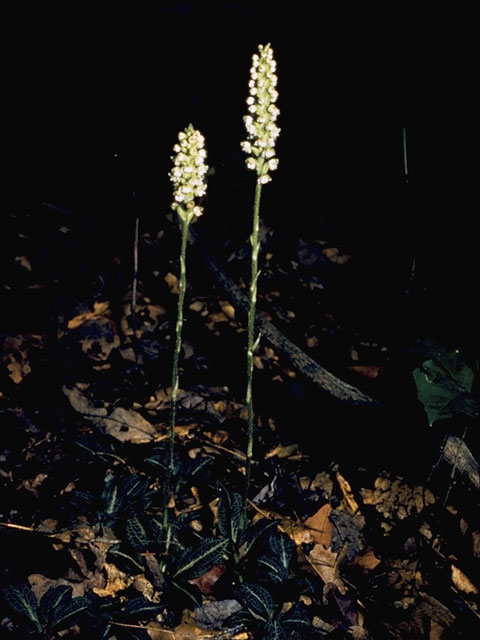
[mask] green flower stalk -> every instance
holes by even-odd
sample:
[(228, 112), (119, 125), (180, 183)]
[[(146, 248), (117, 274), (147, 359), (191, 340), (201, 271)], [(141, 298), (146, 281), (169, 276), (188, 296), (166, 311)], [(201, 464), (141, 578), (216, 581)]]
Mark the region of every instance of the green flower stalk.
[(250, 239), (252, 248), (251, 261), (251, 274), (249, 296), (250, 301), (248, 317), (247, 360), (247, 388), (246, 392), (247, 414), (247, 437), (245, 487), (243, 515), (244, 524), (246, 524), (246, 512), (253, 454), (254, 415), (252, 390), (253, 372), (253, 356), (261, 336), (254, 340), (258, 271), (258, 257), (260, 248), (259, 231), (259, 215), (262, 186), (271, 180), (270, 173), (278, 168), (278, 160), (275, 156), (275, 144), (280, 131), (275, 123), (280, 112), (275, 103), (278, 98), (276, 68), (276, 64), (270, 44), (258, 46), (258, 54), (253, 54), (249, 85), (249, 95), (247, 99), (248, 114), (244, 118), (248, 138), (240, 144), (247, 156), (246, 165), (248, 169), (256, 171), (257, 177), (253, 213), (252, 233)]
[(186, 250), (189, 226), (193, 219), (200, 216), (204, 209), (198, 205), (198, 199), (206, 194), (206, 174), (208, 170), (206, 163), (206, 151), (204, 147), (205, 141), (201, 133), (190, 124), (187, 128), (178, 134), (178, 141), (174, 146), (173, 168), (169, 176), (174, 186), (174, 198), (171, 208), (176, 211), (180, 221), (181, 229), (180, 275), (175, 341), (172, 372), (172, 386), (170, 408), (169, 443), (167, 476), (165, 484), (165, 505), (163, 517), (163, 524), (167, 528), (168, 521), (168, 506), (170, 495), (174, 463), (174, 432), (176, 417), (176, 404), (179, 382), (178, 368), (182, 342), (183, 310), (186, 286)]

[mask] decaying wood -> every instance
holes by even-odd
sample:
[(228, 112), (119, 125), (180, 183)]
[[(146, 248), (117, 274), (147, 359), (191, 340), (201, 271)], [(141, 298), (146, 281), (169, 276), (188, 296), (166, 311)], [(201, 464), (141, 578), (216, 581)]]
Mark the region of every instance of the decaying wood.
[[(272, 347), (289, 365), (323, 390), (339, 400), (357, 406), (363, 406), (378, 410), (384, 409), (384, 405), (355, 387), (342, 380), (320, 365), (305, 353), (257, 311), (256, 318), (256, 328)], [(217, 284), (223, 289), (232, 305), (247, 314), (249, 301), (242, 291), (225, 272), (205, 247), (195, 230), (190, 227), (190, 234), (189, 241), (201, 254), (202, 259), (213, 276)]]
[(478, 491), (480, 491), (480, 465), (474, 457), (465, 442), (457, 436), (449, 435), (444, 446), (442, 457), (449, 465), (453, 466), (456, 459), (456, 470), (461, 477), (470, 485)]

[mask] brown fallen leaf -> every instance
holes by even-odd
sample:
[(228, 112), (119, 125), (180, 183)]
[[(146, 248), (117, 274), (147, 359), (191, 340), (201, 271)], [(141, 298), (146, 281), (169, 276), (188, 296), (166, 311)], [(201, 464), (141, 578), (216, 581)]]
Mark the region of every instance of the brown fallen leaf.
[(286, 458), (291, 456), (298, 451), (299, 447), (298, 443), (284, 446), (282, 445), (277, 445), (274, 449), (270, 451), (265, 454), (265, 459), (268, 459), (274, 457), (282, 458)]
[(209, 319), (207, 323), (206, 324), (207, 328), (212, 329), (214, 328), (216, 323), (228, 322), (228, 317), (221, 311), (219, 312), (213, 312), (209, 314)]
[(330, 504), (326, 503), (316, 513), (305, 520), (304, 523), (305, 527), (310, 530), (312, 537), (316, 544), (320, 544), (327, 548), (330, 546), (333, 526), (329, 519), (330, 514), (332, 509)]
[[(166, 313), (166, 309), (159, 305), (154, 305), (150, 303), (144, 297), (143, 302), (137, 302), (135, 309), (135, 316), (136, 338), (140, 340), (145, 333), (152, 332), (159, 327), (163, 317)], [(123, 314), (120, 323), (120, 328), (124, 336), (129, 337), (133, 335), (131, 299), (128, 299), (123, 308)]]
[(230, 319), (233, 320), (235, 319), (235, 309), (231, 304), (230, 302), (221, 300), (220, 299), (219, 303), (223, 313)]
[(196, 300), (189, 305), (189, 309), (195, 312), (199, 312), (203, 310), (205, 306), (205, 302), (198, 300)]
[(373, 549), (369, 547), (366, 552), (361, 555), (356, 556), (353, 561), (349, 564), (357, 566), (361, 568), (365, 572), (375, 569), (381, 561), (375, 556)]
[(31, 264), (29, 260), (26, 256), (22, 255), (23, 256), (19, 256), (15, 257), (15, 262), (19, 263), (22, 267), (31, 272), (32, 268)]
[(109, 302), (103, 301), (105, 302), (94, 302), (93, 307), (93, 311), (89, 310), (82, 313), (69, 320), (67, 324), (67, 328), (71, 330), (78, 328), (82, 325), (87, 321), (104, 315), (108, 312), (109, 308)]
[(102, 420), (102, 424), (105, 428), (106, 433), (122, 442), (144, 443), (152, 441), (155, 433), (155, 427), (138, 413), (132, 410), (117, 407), (110, 415)]
[(178, 278), (173, 274), (169, 272), (168, 272), (164, 278), (165, 282), (166, 282), (170, 289), (170, 293), (177, 295), (179, 294), (178, 282)]
[(225, 564), (215, 564), (210, 570), (198, 577), (194, 579), (188, 580), (189, 583), (197, 586), (202, 594), (207, 595), (211, 594), (213, 590), (214, 585), (218, 580), (225, 572), (227, 568)]
[(374, 505), (377, 511), (382, 514), (384, 521), (381, 526), (386, 530), (389, 530), (394, 522), (402, 520), (410, 515), (419, 513), (427, 506), (435, 503), (435, 497), (430, 490), (419, 485), (413, 486), (409, 485), (400, 477), (393, 477), (389, 474), (385, 472), (375, 479), (375, 486), (374, 490), (361, 488), (360, 492), (364, 504), (369, 505)]
[(316, 573), (320, 576), (325, 584), (332, 583), (336, 585), (343, 596), (346, 592), (346, 588), (338, 573), (337, 560), (339, 554), (332, 551), (332, 549), (321, 544), (315, 544), (307, 557), (308, 560), (314, 568)]
[(456, 565), (452, 564), (451, 567), (451, 575), (452, 581), (454, 585), (458, 590), (463, 592), (467, 594), (471, 594), (478, 595), (479, 591), (477, 588), (470, 580)]
[(72, 388), (64, 386), (63, 391), (69, 400), (73, 409), (82, 414), (83, 417), (97, 425), (103, 427), (108, 434), (122, 442), (144, 443), (152, 441), (156, 432), (155, 427), (137, 412), (131, 409), (126, 409), (122, 407), (116, 407), (110, 414), (107, 406), (96, 406), (92, 400), (82, 393), (78, 386)]
[(192, 611), (185, 609), (182, 614), (182, 619), (180, 624), (176, 627), (175, 626), (173, 637), (171, 634), (169, 640), (193, 638), (197, 637), (200, 638), (206, 638), (213, 637), (218, 634), (218, 631), (212, 630), (207, 630), (198, 626), (195, 615)]
[(336, 474), (336, 478), (342, 492), (343, 496), (342, 503), (345, 508), (352, 514), (356, 514), (359, 510), (359, 506), (354, 497), (353, 492), (349, 483), (338, 471)]
[(376, 379), (383, 370), (383, 367), (379, 365), (352, 365), (347, 367), (348, 370), (358, 374), (362, 376), (367, 379)]
[(258, 369), (264, 369), (264, 365), (261, 357), (257, 355), (256, 354), (253, 358), (253, 362), (255, 367)]
[(73, 409), (88, 419), (90, 418), (103, 417), (107, 416), (108, 412), (106, 406), (96, 406), (93, 401), (89, 399), (86, 395), (84, 395), (78, 385), (71, 387), (64, 385), (63, 390), (64, 395), (67, 397)]
[(127, 574), (120, 570), (114, 565), (106, 562), (103, 566), (107, 578), (105, 587), (93, 587), (93, 592), (100, 597), (114, 597), (117, 593), (126, 589), (133, 583), (134, 577)]
[(43, 473), (39, 473), (32, 480), (28, 479), (23, 480), (19, 486), (19, 488), (23, 488), (31, 492), (35, 495), (38, 495), (38, 489), (44, 481), (48, 476), (47, 474)]
[(331, 262), (342, 265), (349, 261), (352, 257), (343, 253), (339, 248), (333, 247), (329, 247), (322, 250), (322, 252)]
[(2, 360), (8, 370), (8, 374), (15, 384), (20, 384), (31, 372), (31, 367), (29, 361), (29, 348), (27, 338), (18, 334), (17, 336), (8, 336), (4, 338), (2, 352)]
[(430, 632), (428, 640), (442, 640), (445, 630), (442, 626), (435, 621), (431, 619), (430, 628)]
[(113, 321), (107, 316), (100, 315), (100, 316), (90, 319), (82, 323), (80, 331), (80, 345), (83, 353), (96, 362), (105, 362), (110, 356), (113, 350), (119, 348), (121, 344), (120, 338), (117, 333), (116, 327)]
[(476, 530), (472, 532), (472, 552), (475, 559), (480, 559), (480, 531)]
[(313, 539), (311, 531), (302, 523), (289, 518), (285, 518), (281, 515), (271, 510), (263, 508), (259, 508), (255, 503), (249, 501), (249, 504), (257, 511), (253, 518), (253, 523), (262, 518), (267, 518), (273, 520), (279, 520), (278, 529), (288, 535), (297, 546), (305, 543), (307, 544), (311, 543)]

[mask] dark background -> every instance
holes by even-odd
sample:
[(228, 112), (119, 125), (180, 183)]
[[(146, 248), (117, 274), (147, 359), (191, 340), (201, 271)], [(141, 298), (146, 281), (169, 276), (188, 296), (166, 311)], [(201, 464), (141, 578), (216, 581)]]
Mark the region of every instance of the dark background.
[[(426, 285), (446, 327), (466, 346), (476, 345), (476, 234), (473, 229), (478, 208), (474, 179), (476, 163), (472, 127), (473, 90), (471, 16), (439, 10), (423, 14), (404, 7), (387, 11), (321, 3), (217, 2), (122, 2), (16, 3), (2, 12), (6, 47), (4, 58), (2, 145), (6, 207), (44, 199), (80, 212), (92, 226), (92, 236), (100, 224), (113, 238), (132, 225), (128, 210), (129, 192), (136, 191), (141, 215), (151, 220), (167, 212), (172, 191), (168, 179), (171, 150), (178, 132), (191, 121), (206, 137), (209, 161), (217, 171), (209, 186), (208, 217), (222, 224), (249, 215), (249, 189), (241, 186), (246, 174), (239, 142), (244, 137), (243, 118), (250, 57), (260, 43), (271, 42), (278, 62), (281, 137), (278, 146), (280, 169), (266, 192), (262, 215), (288, 233), (290, 225), (303, 225), (317, 215), (328, 220), (341, 242), (354, 244), (371, 267), (401, 279), (407, 277), (411, 255), (416, 254), (419, 286)], [(409, 183), (404, 182), (401, 128), (408, 134)]]

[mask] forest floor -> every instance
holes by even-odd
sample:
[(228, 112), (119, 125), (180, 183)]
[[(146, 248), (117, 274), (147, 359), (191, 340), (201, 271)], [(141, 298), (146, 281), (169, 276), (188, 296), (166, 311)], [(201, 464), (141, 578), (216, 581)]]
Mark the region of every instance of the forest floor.
[[(153, 524), (162, 521), (161, 475), (168, 432), (172, 350), (178, 295), (178, 228), (172, 215), (140, 222), (137, 294), (132, 315), (134, 219), (119, 239), (102, 224), (53, 203), (37, 203), (27, 208), (10, 210), (3, 229), (0, 341), (0, 567), (6, 598), (0, 605), (2, 637), (24, 638), (28, 628), (45, 637), (131, 638), (234, 637), (278, 637), (280, 626), (293, 637), (449, 640), (479, 638), (480, 540), (478, 471), (479, 437), (470, 432), (455, 464), (459, 468), (446, 501), (453, 460), (441, 449), (447, 435), (462, 436), (464, 423), (456, 419), (439, 430), (430, 428), (417, 396), (412, 372), (428, 355), (435, 337), (425, 334), (425, 312), (431, 305), (428, 290), (388, 273), (351, 243), (346, 245), (320, 217), (297, 233), (286, 233), (263, 222), (258, 307), (263, 317), (308, 356), (345, 383), (378, 403), (378, 408), (337, 400), (263, 339), (255, 356), (254, 393), (256, 432), (248, 521), (274, 523), (239, 579), (226, 552), (198, 575), (176, 568), (188, 581), (186, 600), (171, 596), (152, 548)], [(176, 542), (181, 547), (225, 539), (225, 514), (242, 491), (245, 462), (245, 317), (206, 266), (205, 256), (213, 256), (245, 294), (250, 260), (247, 227), (225, 234), (201, 219), (187, 259), (188, 276), (176, 429), (176, 490), (170, 497), (170, 509), (187, 529)], [(28, 608), (28, 587), (38, 602), (49, 590), (63, 586), (83, 605), (47, 630), (46, 613), (37, 625)], [(258, 611), (238, 585), (243, 581), (271, 592), (276, 610), (264, 601)], [(221, 623), (237, 610), (211, 604), (234, 602), (257, 615), (221, 631)], [(291, 556), (288, 565), (265, 568), (281, 543)], [(260, 562), (272, 581), (261, 581), (253, 566)], [(302, 612), (296, 629), (286, 614), (293, 610)], [(131, 495), (126, 488), (129, 477), (139, 484)], [(132, 601), (138, 604), (137, 614), (126, 606)], [(129, 520), (140, 527), (134, 535)]]

